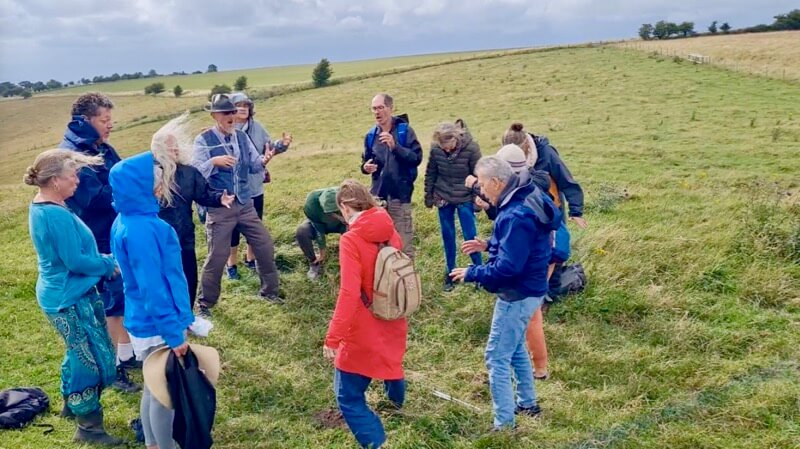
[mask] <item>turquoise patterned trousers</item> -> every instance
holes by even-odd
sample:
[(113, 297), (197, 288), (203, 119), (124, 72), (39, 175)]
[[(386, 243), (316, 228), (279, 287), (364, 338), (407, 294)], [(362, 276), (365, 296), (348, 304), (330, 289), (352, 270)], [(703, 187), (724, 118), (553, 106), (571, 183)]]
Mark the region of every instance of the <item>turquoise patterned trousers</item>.
[(64, 340), (66, 347), (66, 353), (61, 368), (61, 393), (71, 411), (76, 415), (82, 416), (100, 409), (100, 396), (104, 387), (112, 384), (115, 378), (115, 352), (106, 325), (104, 303), (94, 288), (77, 301), (77, 303), (56, 313), (46, 313), (47, 318)]

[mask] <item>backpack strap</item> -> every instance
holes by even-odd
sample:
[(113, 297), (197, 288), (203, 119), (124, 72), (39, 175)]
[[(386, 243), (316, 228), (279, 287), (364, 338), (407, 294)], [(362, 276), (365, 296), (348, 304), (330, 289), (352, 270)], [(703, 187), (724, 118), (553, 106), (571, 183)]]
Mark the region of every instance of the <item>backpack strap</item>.
[(380, 132), (380, 128), (376, 125), (369, 131), (366, 137), (365, 144), (365, 154), (372, 151), (372, 149), (375, 139)]
[(400, 146), (405, 147), (407, 142), (408, 127), (408, 123), (404, 122), (398, 123), (397, 129), (398, 139), (397, 144)]
[[(365, 306), (365, 307), (369, 308), (372, 303), (372, 302), (369, 298), (366, 293), (362, 288), (361, 291), (361, 296), (362, 302)], [(386, 240), (388, 241), (377, 243), (378, 248), (378, 252), (380, 252), (385, 247), (390, 245), (390, 241)]]

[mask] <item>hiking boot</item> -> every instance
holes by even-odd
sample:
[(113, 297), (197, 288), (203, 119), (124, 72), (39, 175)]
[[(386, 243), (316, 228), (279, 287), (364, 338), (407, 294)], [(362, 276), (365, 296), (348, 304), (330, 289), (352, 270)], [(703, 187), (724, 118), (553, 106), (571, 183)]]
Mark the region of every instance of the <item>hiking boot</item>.
[(261, 295), (260, 297), (261, 299), (273, 304), (280, 305), (284, 304), (285, 302), (286, 301), (277, 294), (269, 294), (267, 295)]
[(239, 280), (240, 278), (237, 265), (233, 265), (231, 266), (226, 266), (226, 270), (228, 278), (228, 279), (233, 280)]
[(116, 368), (116, 379), (112, 385), (112, 388), (124, 393), (135, 393), (141, 390), (141, 385), (135, 383), (130, 380), (127, 373), (126, 369), (118, 365)]
[(75, 419), (75, 415), (72, 411), (68, 406), (66, 398), (64, 400), (64, 405), (59, 415), (62, 418), (67, 419), (71, 419), (69, 420)]
[(127, 369), (131, 370), (132, 369), (136, 369), (141, 370), (143, 365), (143, 361), (137, 360), (135, 356), (133, 356), (128, 359), (119, 361), (118, 366)]
[(531, 417), (536, 418), (541, 415), (541, 408), (536, 404), (530, 407), (523, 407), (517, 406), (515, 410), (515, 415), (522, 415)]
[(318, 264), (312, 263), (307, 273), (307, 275), (308, 279), (313, 281), (319, 279), (322, 273), (322, 265), (317, 263)]
[(246, 267), (247, 268), (253, 271), (256, 271), (256, 261), (254, 260), (245, 260), (244, 264)]
[(209, 320), (212, 318), (212, 313), (209, 307), (203, 305), (199, 305), (198, 308), (198, 316), (203, 318)]
[(124, 440), (112, 436), (106, 433), (103, 424), (103, 414), (102, 409), (86, 415), (80, 416), (76, 416), (77, 425), (77, 429), (73, 439), (76, 442), (81, 442), (113, 446), (124, 445)]

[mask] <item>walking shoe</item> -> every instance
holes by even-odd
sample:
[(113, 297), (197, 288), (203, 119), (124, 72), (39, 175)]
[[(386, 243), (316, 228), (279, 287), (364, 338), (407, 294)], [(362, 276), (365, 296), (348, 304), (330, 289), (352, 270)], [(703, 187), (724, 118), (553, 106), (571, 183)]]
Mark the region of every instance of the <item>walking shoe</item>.
[(321, 276), (322, 270), (322, 265), (317, 263), (318, 264), (312, 263), (307, 273), (307, 276), (309, 280), (317, 280)]
[(451, 278), (447, 275), (444, 280), (443, 287), (443, 291), (446, 292), (451, 292), (455, 289), (455, 285)]
[(60, 413), (60, 417), (66, 419), (75, 419), (75, 415), (74, 414), (68, 406), (67, 404), (67, 400), (65, 397), (64, 401), (64, 405)]
[(233, 265), (231, 266), (226, 266), (227, 275), (230, 280), (239, 280), (240, 278), (237, 265)]
[(124, 444), (124, 440), (112, 436), (105, 432), (103, 421), (103, 414), (102, 410), (98, 410), (87, 415), (80, 416), (76, 416), (77, 428), (74, 438), (74, 442), (80, 442), (93, 443), (105, 445), (116, 446)]
[(122, 367), (126, 369), (136, 369), (141, 370), (143, 365), (143, 361), (137, 360), (135, 356), (133, 356), (128, 359), (119, 361), (118, 366)]
[(118, 365), (116, 369), (116, 379), (112, 385), (112, 388), (116, 389), (124, 393), (135, 393), (141, 390), (141, 385), (135, 383), (130, 380), (127, 373), (126, 369)]
[(270, 294), (268, 295), (262, 295), (259, 297), (263, 300), (264, 300), (273, 304), (281, 305), (285, 303), (285, 300), (282, 298), (277, 294)]
[(210, 309), (206, 306), (202, 305), (198, 305), (198, 316), (208, 320), (212, 318), (212, 313)]
[(253, 271), (256, 271), (256, 261), (254, 260), (245, 260), (244, 263), (245, 266), (249, 269)]
[(541, 412), (541, 408), (536, 404), (530, 407), (524, 407), (517, 406), (515, 410), (515, 415), (523, 415), (535, 418), (540, 416)]

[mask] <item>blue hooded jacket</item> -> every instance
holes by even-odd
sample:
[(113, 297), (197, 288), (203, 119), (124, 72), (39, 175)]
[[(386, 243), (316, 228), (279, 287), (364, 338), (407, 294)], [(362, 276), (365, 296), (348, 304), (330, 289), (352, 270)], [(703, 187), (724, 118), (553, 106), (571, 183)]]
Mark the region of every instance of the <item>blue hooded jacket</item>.
[(58, 147), (75, 151), (91, 156), (103, 156), (105, 165), (97, 167), (84, 167), (79, 174), (80, 184), (72, 197), (66, 201), (67, 206), (91, 229), (101, 253), (110, 253), (109, 243), (111, 226), (116, 216), (116, 212), (112, 206), (112, 194), (108, 179), (110, 169), (121, 160), (114, 148), (106, 143), (96, 144), (101, 137), (88, 120), (83, 116), (73, 116), (66, 129), (63, 140)]
[(171, 348), (179, 346), (185, 341), (184, 332), (195, 320), (191, 310), (187, 283), (182, 267), (180, 242), (173, 228), (158, 217), (160, 206), (153, 192), (154, 180), (154, 160), (151, 152), (146, 152), (122, 161), (110, 170), (110, 183), (113, 190), (114, 206), (119, 214), (113, 224), (111, 232), (111, 247), (122, 274), (125, 297), (125, 326), (132, 335), (141, 338), (161, 336)]
[(465, 282), (476, 282), (505, 301), (512, 302), (531, 297), (544, 296), (547, 292), (547, 271), (552, 252), (551, 232), (559, 227), (563, 215), (548, 196), (544, 194), (529, 180), (521, 182), (519, 177), (514, 174), (501, 195), (498, 206), (498, 213), (488, 245), (489, 259), (485, 265), (470, 266), (465, 275)]

